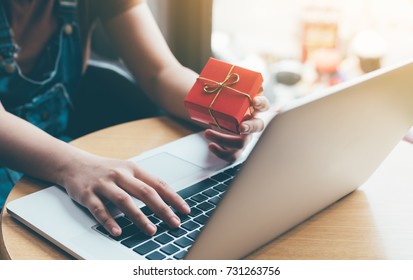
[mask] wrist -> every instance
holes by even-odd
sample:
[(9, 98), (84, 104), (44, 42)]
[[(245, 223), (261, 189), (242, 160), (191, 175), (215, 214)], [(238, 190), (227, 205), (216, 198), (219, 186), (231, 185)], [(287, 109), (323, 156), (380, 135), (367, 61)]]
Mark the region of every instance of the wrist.
[(98, 156), (94, 155), (75, 147), (69, 145), (68, 150), (62, 158), (63, 159), (57, 166), (56, 171), (54, 174), (53, 182), (59, 185), (64, 187), (73, 184), (76, 180), (82, 173), (90, 163), (93, 158)]

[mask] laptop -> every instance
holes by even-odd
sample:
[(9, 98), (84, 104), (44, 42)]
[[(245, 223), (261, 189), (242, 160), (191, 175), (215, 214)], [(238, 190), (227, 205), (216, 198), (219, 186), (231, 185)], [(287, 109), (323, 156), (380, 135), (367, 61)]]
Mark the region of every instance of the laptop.
[(413, 63), (409, 62), (367, 74), (359, 78), (298, 100), (287, 105), (269, 121), (264, 131), (249, 148), (237, 163), (229, 165), (208, 152), (206, 140), (198, 132), (142, 154), (131, 159), (142, 167), (165, 180), (193, 207), (190, 216), (181, 216), (182, 224), (178, 229), (167, 229), (149, 209), (136, 199), (136, 202), (157, 226), (159, 234), (151, 238), (144, 236), (116, 209), (111, 210), (121, 226), (125, 227), (121, 238), (112, 239), (87, 211), (72, 201), (61, 187), (52, 186), (8, 203), (7, 210), (10, 215), (43, 236), (75, 257), (81, 259), (240, 259), (286, 232), (361, 186), (377, 168), (413, 125)]

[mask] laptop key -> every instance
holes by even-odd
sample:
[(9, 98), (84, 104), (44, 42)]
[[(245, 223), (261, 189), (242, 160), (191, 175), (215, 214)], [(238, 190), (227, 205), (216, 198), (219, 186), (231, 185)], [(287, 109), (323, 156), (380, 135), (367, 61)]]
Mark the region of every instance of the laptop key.
[(201, 194), (203, 194), (209, 197), (213, 197), (219, 194), (219, 192), (213, 189), (209, 189), (205, 191)]
[(170, 229), (170, 228), (165, 222), (161, 222), (161, 223), (157, 225), (157, 234), (165, 232), (165, 231)]
[(177, 212), (174, 212), (179, 218), (181, 221), (182, 222), (184, 222), (190, 219), (190, 217), (188, 215)]
[(193, 207), (192, 209), (191, 207), (191, 211), (189, 215), (189, 216), (194, 217), (195, 217), (202, 213), (203, 212), (199, 209), (195, 207)]
[(196, 223), (192, 221), (189, 221), (181, 225), (181, 227), (189, 231), (191, 231), (199, 227), (199, 224)]
[(156, 241), (162, 244), (165, 244), (170, 242), (174, 240), (174, 238), (168, 234), (165, 233), (155, 238)]
[(123, 228), (122, 227), (122, 231), (121, 235), (117, 236), (114, 236), (109, 233), (102, 225), (97, 226), (96, 229), (98, 231), (114, 240), (119, 241), (124, 239), (140, 231), (139, 230), (136, 226), (135, 226), (132, 224)]
[(173, 256), (175, 259), (179, 260), (183, 259), (187, 252), (188, 251), (182, 251), (178, 253)]
[(189, 206), (190, 207), (192, 207), (196, 205), (197, 203), (194, 201), (190, 199), (187, 199), (185, 200), (186, 202)]
[(215, 209), (211, 209), (213, 210), (210, 210), (206, 212), (205, 213), (206, 216), (210, 217)]
[(150, 240), (145, 243), (133, 249), (133, 251), (134, 251), (142, 255), (144, 255), (151, 252), (160, 247), (161, 246), (157, 243), (151, 240)]
[(208, 198), (208, 197), (202, 194), (196, 194), (198, 195), (194, 195), (194, 196), (190, 198), (197, 202), (202, 202), (207, 200)]
[(226, 173), (222, 172), (220, 173), (219, 173), (211, 177), (213, 179), (219, 182), (222, 182), (232, 178), (232, 176)]
[(121, 228), (123, 228), (132, 223), (131, 221), (124, 216), (120, 216), (120, 217), (115, 218), (115, 220)]
[(188, 234), (187, 237), (192, 238), (190, 239), (195, 240), (198, 235), (199, 235), (200, 231), (198, 230), (196, 231), (194, 231)]
[(139, 209), (144, 213), (144, 214), (148, 216), (154, 214), (152, 210), (147, 206), (145, 206)]
[(222, 184), (219, 184), (213, 188), (221, 192), (225, 192), (228, 188), (228, 185)]
[(178, 245), (179, 247), (184, 248), (189, 246), (192, 245), (193, 242), (194, 241), (185, 237), (183, 237), (179, 239), (174, 242), (174, 244)]
[(150, 237), (142, 232), (139, 233), (134, 235), (120, 242), (122, 244), (129, 248), (132, 248), (150, 239)]
[(234, 176), (238, 173), (239, 169), (238, 167), (232, 167), (234, 168), (229, 168), (229, 169), (222, 171), (225, 173), (231, 176)]
[(110, 235), (108, 231), (106, 231), (106, 229), (101, 225), (100, 225), (96, 227), (96, 230), (100, 232), (104, 235)]
[(131, 224), (122, 229), (122, 231), (121, 235), (114, 237), (116, 236), (109, 236), (113, 239), (119, 241), (131, 236), (138, 233), (141, 233), (139, 229), (133, 224)]
[(152, 223), (156, 225), (157, 224), (161, 222), (161, 220), (154, 216), (149, 216), (148, 218)]
[(198, 223), (202, 225), (204, 225), (209, 218), (209, 217), (205, 215), (201, 215), (196, 218), (194, 220)]
[(213, 209), (215, 206), (213, 204), (206, 202), (202, 202), (204, 203), (199, 204), (197, 207), (202, 210), (207, 211)]
[(176, 229), (172, 229), (168, 231), (169, 234), (175, 237), (179, 237), (184, 235), (188, 232), (187, 231), (181, 228), (174, 228)]
[(181, 197), (185, 199), (193, 195), (201, 192), (218, 183), (215, 181), (208, 178), (202, 181), (184, 189), (177, 192)]
[(233, 179), (230, 179), (222, 183), (225, 184), (223, 185), (230, 186), (231, 182), (232, 184)]
[(147, 259), (150, 260), (162, 260), (166, 258), (167, 257), (163, 254), (157, 251), (154, 252), (146, 256)]
[(213, 204), (216, 205), (219, 203), (220, 199), (220, 197), (216, 196), (208, 200), (208, 202)]
[(161, 251), (168, 255), (171, 255), (179, 251), (180, 249), (176, 246), (172, 244), (170, 244), (165, 246), (160, 249)]

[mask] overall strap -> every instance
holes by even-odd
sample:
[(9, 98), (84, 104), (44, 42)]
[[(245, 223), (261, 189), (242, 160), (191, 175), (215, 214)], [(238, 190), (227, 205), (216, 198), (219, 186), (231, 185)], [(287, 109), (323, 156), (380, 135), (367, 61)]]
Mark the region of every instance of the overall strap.
[(13, 73), (15, 67), (14, 64), (14, 60), (15, 56), (19, 50), (19, 47), (14, 42), (14, 37), (13, 32), (8, 22), (7, 16), (4, 7), (4, 3), (5, 2), (1, 1), (0, 6), (0, 63), (4, 68), (7, 72)]
[(76, 0), (57, 0), (58, 4), (58, 13), (59, 17), (63, 24), (66, 35), (71, 35), (73, 32), (73, 25), (76, 25), (78, 21), (78, 1)]
[(66, 23), (73, 23), (77, 21), (78, 17), (78, 1), (76, 0), (57, 0), (58, 4), (58, 14), (61, 20)]

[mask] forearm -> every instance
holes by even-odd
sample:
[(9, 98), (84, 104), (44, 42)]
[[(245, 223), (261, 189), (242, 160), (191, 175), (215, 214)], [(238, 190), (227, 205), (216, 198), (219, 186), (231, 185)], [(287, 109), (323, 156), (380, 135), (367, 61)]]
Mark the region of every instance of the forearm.
[(136, 205), (131, 196), (138, 198), (146, 204), (171, 228), (179, 226), (180, 220), (164, 202), (167, 201), (175, 209), (184, 214), (188, 214), (190, 210), (185, 201), (161, 180), (147, 173), (131, 161), (120, 160), (105, 158), (88, 153), (54, 138), (30, 124), (0, 108), (0, 164), (5, 165), (33, 176), (65, 187), (70, 197), (90, 210), (91, 214), (104, 226), (107, 231), (116, 236), (121, 234), (120, 228), (106, 207), (105, 202), (109, 201), (129, 217), (131, 221), (149, 235), (153, 235), (157, 229)]
[(11, 114), (0, 108), (0, 164), (32, 176), (58, 184), (63, 184), (64, 178), (63, 174), (67, 174), (68, 167), (76, 162), (81, 162), (81, 157), (86, 156), (86, 153), (59, 140), (51, 136), (27, 122)]
[(123, 60), (147, 95), (155, 102), (170, 113), (179, 117), (186, 118), (186, 111), (183, 105), (183, 100), (189, 90), (195, 81), (197, 74), (191, 70), (182, 66), (176, 59), (171, 52), (149, 10), (146, 4), (140, 4), (107, 22), (106, 27), (112, 40), (117, 48)]
[(160, 73), (158, 77), (153, 84), (151, 91), (154, 99), (159, 105), (170, 113), (176, 116), (184, 119), (188, 119), (186, 111), (183, 100), (195, 81), (197, 76), (195, 72), (183, 67), (171, 67), (165, 69)]

